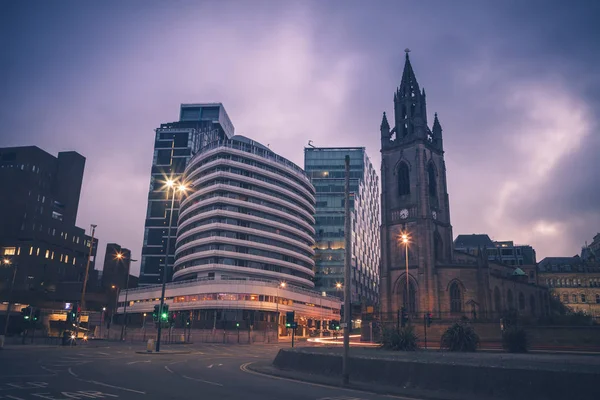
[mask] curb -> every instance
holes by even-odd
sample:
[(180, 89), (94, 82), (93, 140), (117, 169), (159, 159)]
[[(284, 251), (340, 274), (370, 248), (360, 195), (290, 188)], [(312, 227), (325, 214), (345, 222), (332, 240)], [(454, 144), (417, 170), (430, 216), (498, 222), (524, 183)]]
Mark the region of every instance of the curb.
[(136, 354), (155, 355), (167, 355), (186, 354), (190, 354), (193, 352), (191, 351), (174, 351), (164, 350), (159, 352), (151, 351), (153, 352), (143, 351), (135, 351)]
[(397, 388), (383, 385), (374, 385), (370, 383), (358, 381), (344, 386), (341, 382), (341, 377), (338, 379), (329, 379), (321, 376), (313, 375), (296, 371), (280, 369), (270, 364), (265, 365), (265, 362), (247, 364), (246, 369), (257, 374), (309, 384), (325, 386), (362, 392), (370, 394), (389, 396), (400, 396), (406, 400), (481, 400), (481, 397), (466, 395), (457, 395), (445, 393), (443, 396), (436, 392), (424, 390), (406, 389), (402, 390)]

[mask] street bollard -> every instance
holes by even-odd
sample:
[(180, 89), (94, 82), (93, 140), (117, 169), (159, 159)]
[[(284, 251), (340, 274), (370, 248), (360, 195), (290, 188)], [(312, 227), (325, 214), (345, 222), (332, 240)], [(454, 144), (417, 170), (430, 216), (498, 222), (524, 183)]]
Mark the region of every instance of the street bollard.
[(155, 343), (154, 339), (148, 339), (147, 344), (147, 352), (153, 352), (155, 347)]

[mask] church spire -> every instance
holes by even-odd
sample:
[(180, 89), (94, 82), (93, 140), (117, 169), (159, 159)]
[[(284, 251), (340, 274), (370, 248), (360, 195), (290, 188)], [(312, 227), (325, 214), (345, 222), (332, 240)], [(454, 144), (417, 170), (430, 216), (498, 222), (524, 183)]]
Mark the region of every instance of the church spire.
[(397, 90), (394, 97), (395, 109), (395, 131), (400, 139), (411, 137), (419, 137), (425, 140), (428, 131), (427, 126), (425, 93), (420, 91), (419, 86), (410, 61), (409, 54), (410, 50), (406, 49), (405, 63), (400, 86)]
[(442, 129), (441, 125), (439, 121), (437, 112), (436, 111), (434, 118), (434, 120), (432, 128), (432, 135), (433, 143), (441, 149), (443, 148), (442, 141)]
[(383, 133), (384, 129), (385, 131), (389, 132), (390, 127), (388, 122), (387, 117), (385, 112), (383, 112), (383, 115), (381, 125), (380, 127)]

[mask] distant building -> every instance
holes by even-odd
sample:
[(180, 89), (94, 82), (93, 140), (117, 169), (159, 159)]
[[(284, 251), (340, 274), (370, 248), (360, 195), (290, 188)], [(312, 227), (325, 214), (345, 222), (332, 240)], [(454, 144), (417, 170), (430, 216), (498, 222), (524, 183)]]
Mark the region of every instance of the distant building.
[[(265, 146), (243, 136), (236, 135), (228, 139), (214, 141), (203, 147), (188, 162), (183, 176), (192, 188), (181, 200), (177, 224), (177, 237), (172, 240), (175, 256), (173, 282), (167, 284), (165, 298), (170, 310), (183, 312), (190, 317), (193, 327), (211, 329), (238, 329), (286, 333), (285, 312), (294, 310), (300, 336), (322, 326), (321, 321), (339, 320), (341, 304), (339, 299), (314, 291), (314, 231), (315, 191), (304, 171), (292, 162), (278, 155)], [(142, 319), (145, 312), (148, 316), (159, 301), (161, 285), (149, 285), (128, 291), (128, 315)], [(125, 294), (122, 290), (119, 299), (119, 312), (124, 312)]]
[(573, 257), (546, 257), (538, 264), (539, 278), (540, 283), (545, 285), (550, 289), (552, 296), (559, 300), (566, 306), (575, 311), (580, 311), (598, 318), (600, 315), (600, 263), (595, 263), (587, 262), (577, 255)]
[[(74, 151), (61, 152), (56, 157), (35, 146), (0, 148), (0, 151), (0, 205), (0, 255), (18, 267), (12, 300), (37, 306), (58, 307), (60, 302), (72, 302), (80, 296), (90, 249), (93, 248), (89, 272), (93, 276), (97, 239), (91, 244), (91, 239), (82, 228), (75, 226), (85, 163), (85, 158)], [(9, 268), (0, 268), (0, 298), (6, 301), (12, 273)], [(88, 282), (93, 285), (93, 278)]]
[(458, 235), (454, 242), (455, 250), (462, 251), (474, 255), (480, 250), (486, 249), (488, 260), (512, 266), (517, 266), (527, 274), (529, 283), (536, 283), (536, 267), (537, 263), (535, 250), (530, 245), (515, 245), (513, 241), (492, 241), (487, 234), (473, 234), (469, 235)]
[[(146, 285), (162, 283), (165, 259), (171, 200), (167, 199), (164, 184), (167, 179), (180, 180), (190, 159), (202, 148), (214, 141), (222, 140), (233, 137), (234, 128), (222, 104), (218, 103), (206, 103), (204, 104), (181, 104), (179, 121), (161, 124), (155, 133), (155, 142), (151, 172), (149, 193), (141, 260), (140, 285)], [(168, 256), (167, 281), (171, 281), (175, 250), (174, 243), (176, 233), (179, 208), (179, 202), (175, 201), (174, 208), (172, 229), (170, 233), (171, 243)]]
[(377, 175), (367, 155), (364, 147), (346, 148), (322, 148), (306, 147), (304, 155), (305, 170), (316, 190), (316, 209), (315, 224), (316, 252), (315, 279), (316, 289), (338, 297), (343, 298), (345, 248), (344, 238), (345, 210), (344, 196), (345, 184), (345, 156), (350, 155), (350, 205), (352, 233), (351, 290), (353, 304), (375, 304), (378, 300), (379, 287), (380, 231), (379, 184)]

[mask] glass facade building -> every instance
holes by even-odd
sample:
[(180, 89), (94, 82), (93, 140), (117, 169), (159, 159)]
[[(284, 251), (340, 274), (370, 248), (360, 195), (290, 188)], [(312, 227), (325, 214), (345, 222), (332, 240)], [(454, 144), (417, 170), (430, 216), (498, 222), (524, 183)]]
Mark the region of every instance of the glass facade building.
[[(204, 104), (181, 104), (179, 121), (163, 124), (155, 131), (155, 140), (143, 244), (141, 262), (140, 285), (145, 285), (162, 283), (163, 271), (166, 254), (166, 246), (170, 213), (170, 199), (167, 199), (164, 183), (167, 179), (180, 180), (191, 158), (202, 148), (212, 142), (232, 137), (234, 133), (234, 128), (222, 104), (218, 103), (208, 103)], [(167, 281), (171, 281), (175, 249), (174, 245), (179, 208), (179, 203), (176, 199), (173, 210), (173, 222), (170, 234), (171, 242), (168, 257)]]
[(315, 276), (316, 288), (328, 294), (343, 297), (345, 247), (344, 242), (344, 216), (345, 156), (350, 155), (350, 202), (352, 234), (351, 238), (352, 248), (351, 276), (352, 280), (352, 303), (375, 304), (378, 300), (380, 249), (380, 215), (378, 178), (364, 148), (321, 148), (307, 147), (305, 151), (305, 170), (316, 190), (315, 243)]

